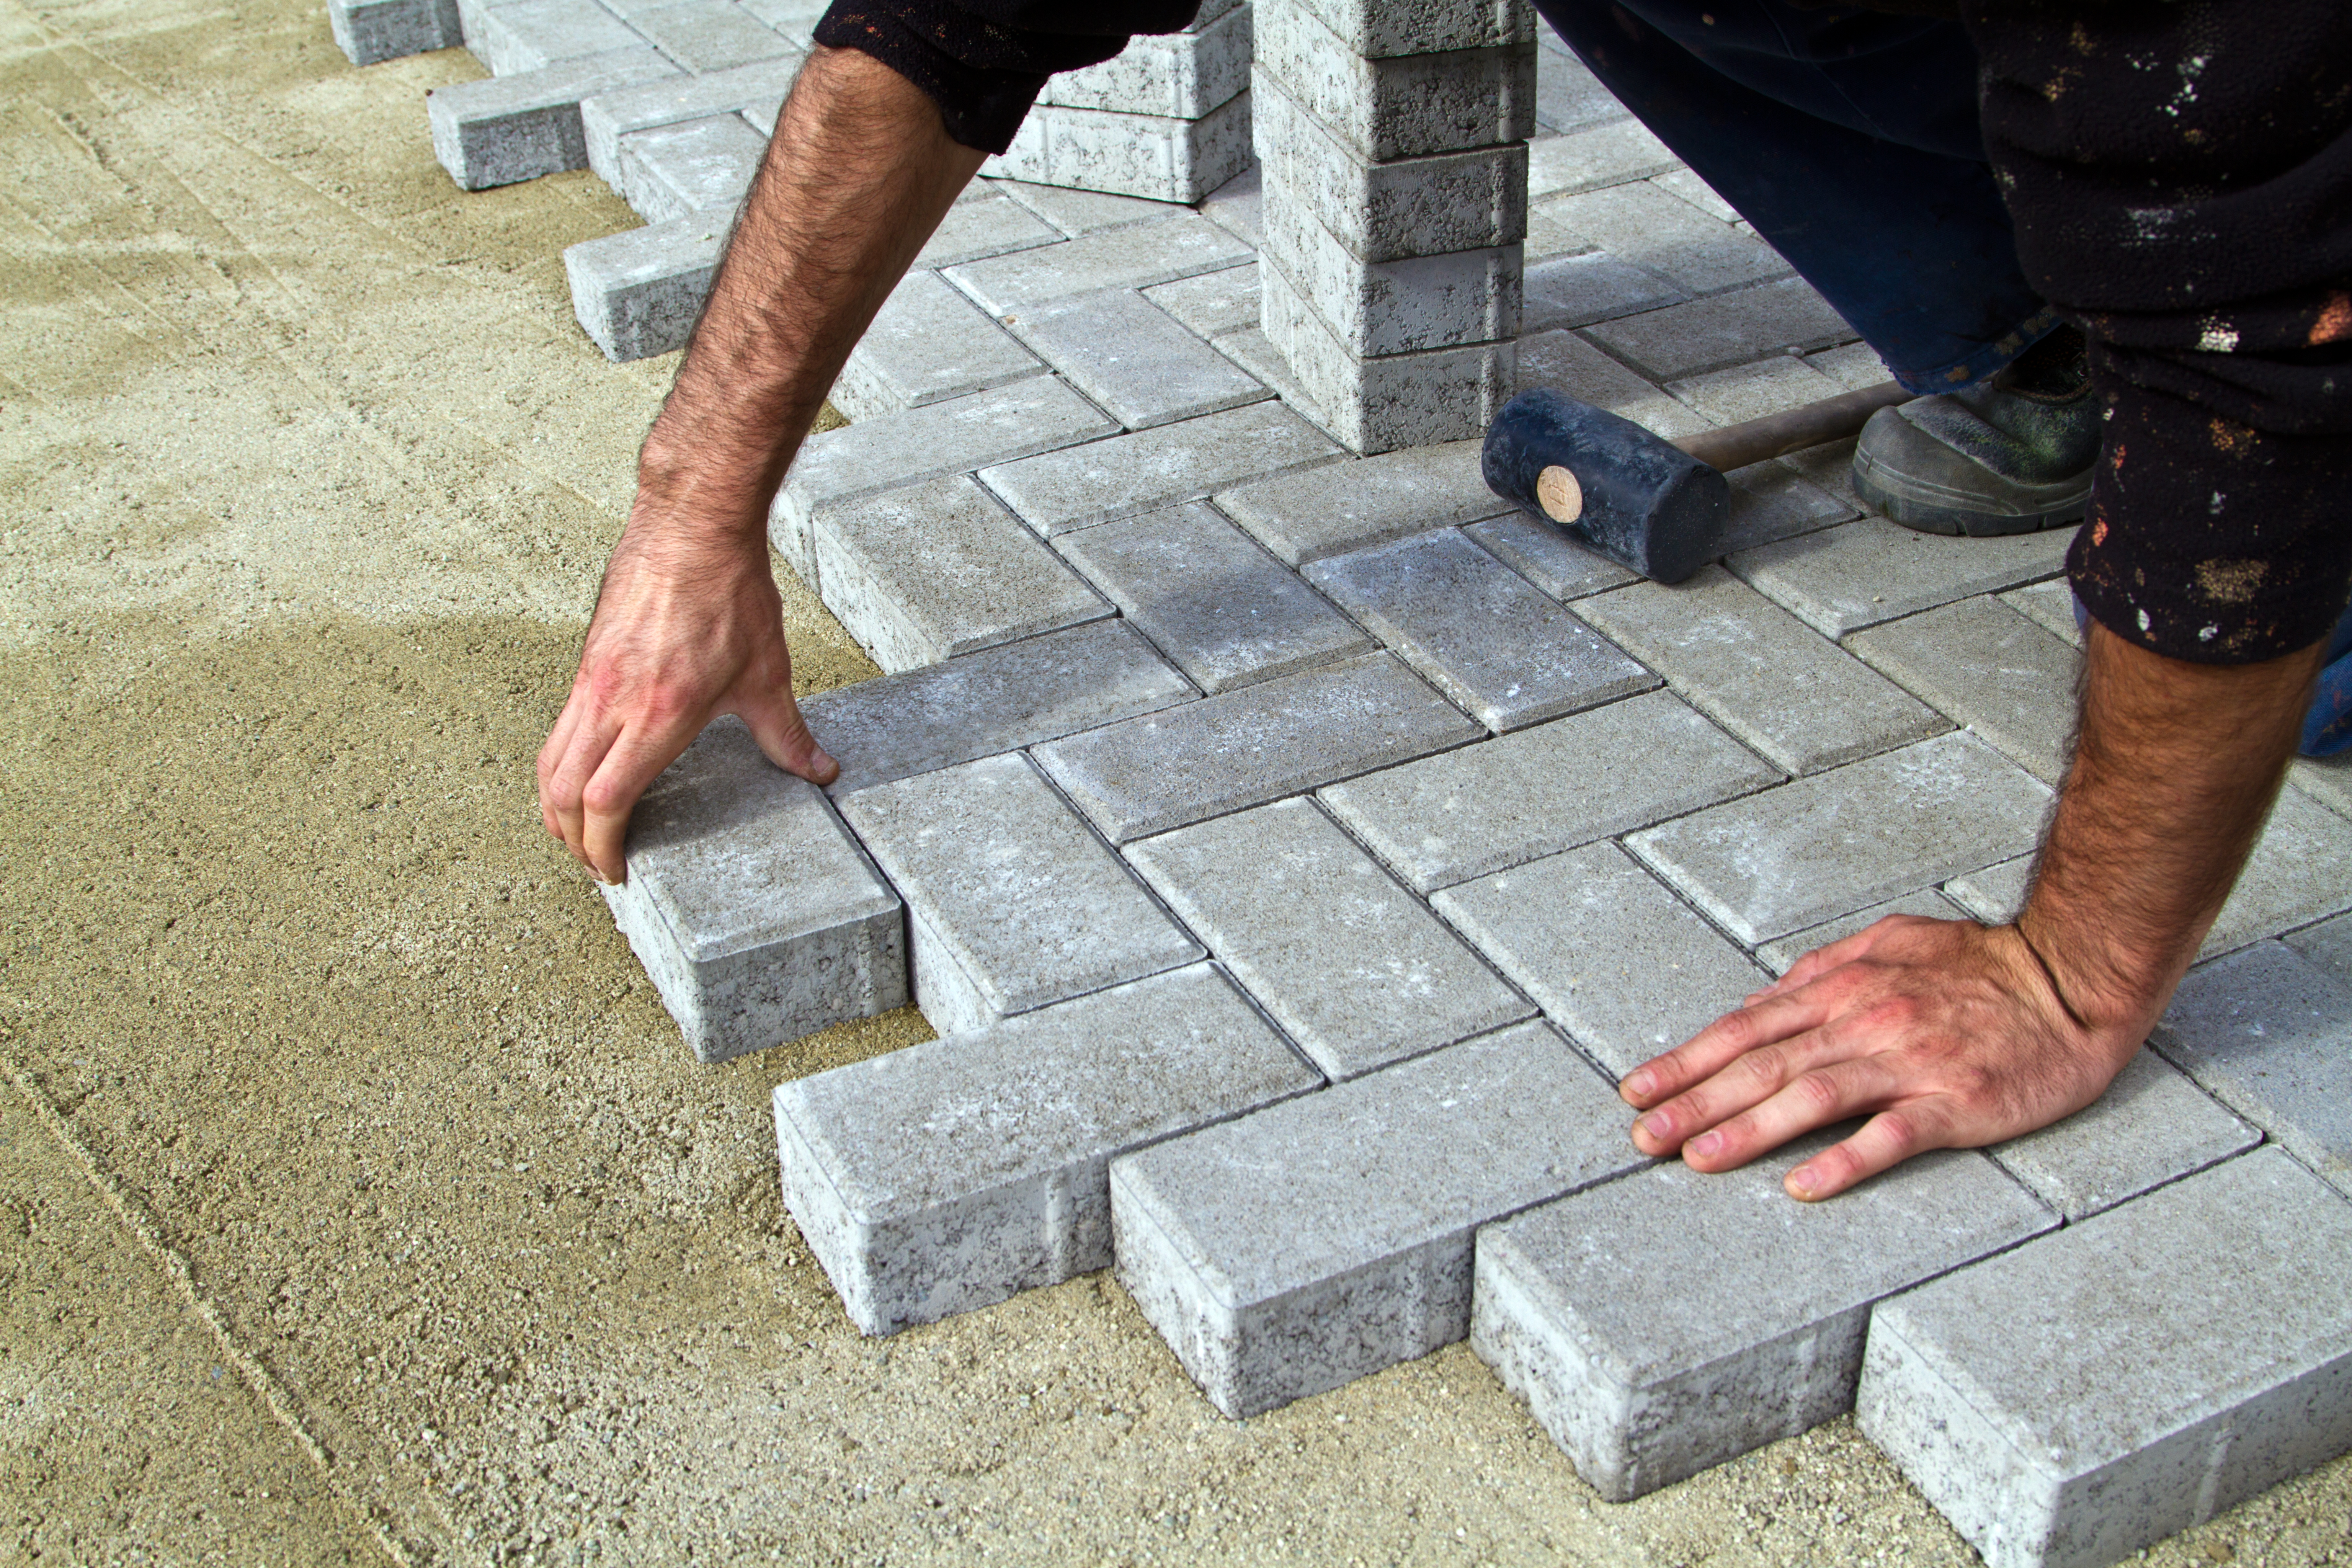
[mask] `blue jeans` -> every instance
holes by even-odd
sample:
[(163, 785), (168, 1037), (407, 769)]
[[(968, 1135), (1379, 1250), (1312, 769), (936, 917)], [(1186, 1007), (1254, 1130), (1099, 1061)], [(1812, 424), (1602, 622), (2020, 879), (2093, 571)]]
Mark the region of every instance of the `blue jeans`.
[(1732, 205), (1829, 301), (1914, 393), (1947, 391), (1991, 375), (2052, 329), (2057, 319), (2022, 275), (2008, 213), (1984, 155), (1978, 118), (1975, 50), (1958, 23), (1837, 9), (1801, 9), (1775, 0), (1536, 0), (1542, 16), (1609, 89)]

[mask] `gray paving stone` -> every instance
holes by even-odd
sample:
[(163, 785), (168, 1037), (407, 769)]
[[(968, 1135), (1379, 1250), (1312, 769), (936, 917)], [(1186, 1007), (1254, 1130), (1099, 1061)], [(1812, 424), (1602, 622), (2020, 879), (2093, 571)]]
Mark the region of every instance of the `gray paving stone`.
[(616, 921), (698, 1058), (709, 1063), (772, 1047), (839, 1022), (891, 1011), (908, 1000), (908, 965), (899, 901), (842, 826), (819, 790), (770, 764), (739, 719), (719, 719), (651, 785), (630, 818), (626, 883), (601, 888)]
[(1744, 234), (1644, 179), (1561, 197), (1555, 210), (1561, 220), (1614, 256), (1660, 276), (1694, 295), (1706, 295), (1787, 274), (1790, 267), (1763, 241)]
[(436, 156), (459, 187), (479, 190), (587, 166), (580, 105), (584, 99), (677, 73), (676, 68), (646, 45), (638, 45), (517, 75), (458, 83), (435, 89), (427, 95), (426, 109)]
[(1286, 0), (1309, 12), (1354, 53), (1372, 58), (1528, 43), (1543, 31), (1528, 6), (1487, 0)]
[(802, 711), (821, 744), (842, 764), (842, 775), (830, 789), (836, 795), (1023, 747), (1187, 701), (1192, 689), (1133, 629), (1112, 618), (1008, 644), (922, 668), (836, 689), (802, 700)]
[(1300, 384), (1286, 362), (1260, 328), (1253, 326), (1220, 333), (1212, 345), (1276, 393), (1287, 406), (1321, 428), (1324, 417), (1319, 407)]
[(1063, 552), (1204, 692), (1216, 693), (1375, 649), (1372, 639), (1205, 504), (1194, 503), (1062, 535)]
[(2278, 1143), (2331, 1184), (2352, 1195), (2352, 987), (2281, 943), (2264, 942), (2195, 970), (2184, 980), (2151, 1038), (2156, 1047), (2216, 1098), (2263, 1130)]
[(797, 38), (807, 39), (828, 5), (830, 0), (743, 0), (743, 9), (766, 26)]
[(2084, 633), (2074, 616), (2074, 598), (2069, 582), (2061, 575), (1998, 595), (2000, 600), (2079, 651), (2084, 646)]
[(1950, 726), (1940, 715), (1851, 657), (1719, 567), (1709, 567), (1674, 588), (1642, 582), (1578, 603), (1578, 614), (1668, 679), (1676, 691), (1783, 769), (1794, 773), (1811, 773), (1941, 732)]
[(1048, 773), (1114, 842), (1122, 843), (1295, 794), (1478, 738), (1478, 730), (1391, 657), (1378, 653), (1266, 680), (1166, 712), (1113, 724), (1035, 749)]
[(797, 57), (759, 62), (699, 76), (669, 78), (584, 99), (580, 107), (589, 166), (619, 195), (625, 189), (619, 157), (619, 139), (627, 133), (740, 110), (763, 100), (778, 98), (788, 90), (800, 66)]
[[(1117, 856), (1094, 835), (1024, 755), (995, 756), (843, 795), (840, 811), (906, 901), (912, 925), (914, 984), (919, 1004), (940, 1033), (953, 1033), (1194, 962), (1205, 953), (1149, 896)], [(936, 1006), (931, 975), (944, 981)]]
[(1129, 846), (1127, 855), (1157, 891), (1328, 1079), (1343, 1080), (1534, 1016), (1536, 1009), (1502, 982), (1459, 940), (1307, 799), (1293, 799), (1224, 816)]
[(1251, 263), (1146, 289), (1143, 296), (1183, 326), (1205, 339), (1234, 331), (1256, 326), (1261, 319), (1257, 266)]
[(723, 214), (696, 214), (670, 222), (581, 242), (564, 249), (563, 258), (576, 320), (610, 360), (625, 363), (683, 348), (708, 298), (730, 224)]
[(1270, 401), (984, 468), (979, 476), (1032, 527), (1048, 536), (1199, 498), (1227, 486), (1323, 462), (1339, 454), (1339, 448), (1294, 413)]
[(1466, 522), (1510, 510), (1486, 485), (1480, 471), (1481, 440), (1465, 440), (1400, 450), (1367, 458), (1322, 466), (1218, 492), (1215, 503), (1285, 562), (1295, 566), (1435, 529)]
[(1955, 538), (1917, 532), (1874, 516), (1735, 554), (1727, 563), (1732, 571), (1825, 635), (1833, 637), (1976, 595), (1998, 592), (2061, 571), (2073, 531), (2064, 529), (1997, 538)]
[(1537, 124), (1543, 131), (1561, 133), (1626, 118), (1629, 112), (1571, 53), (1544, 47), (1538, 51), (1538, 78)]
[(534, 72), (549, 66), (642, 45), (641, 36), (593, 0), (523, 0), (520, 4), (502, 5), (483, 13), (478, 37), (469, 37), (468, 43), (497, 78)]
[(1544, 1009), (1612, 1079), (1682, 1043), (1767, 984), (1770, 978), (1614, 845), (1603, 841), (1441, 890), (1433, 896), (1433, 907)]
[(1664, 1163), (1483, 1229), (1478, 1237), (1471, 1344), (1573, 1461), (1580, 1476), (1611, 1502), (1627, 1502), (1768, 1443), (1803, 1432), (1853, 1408), (1873, 1303), (2048, 1229), (2055, 1220), (1979, 1152), (1944, 1150), (1910, 1161), (1830, 1204), (1796, 1204), (1780, 1190), (1780, 1173), (1832, 1140), (1815, 1136), (1769, 1160), (1717, 1176)]
[(1998, 925), (2011, 922), (2021, 910), (2029, 889), (2034, 855), (2028, 854), (1953, 879), (1943, 885), (1943, 893), (1971, 916), (1987, 924)]
[(982, 164), (982, 174), (1187, 205), (1201, 200), (1246, 166), (1251, 159), (1251, 96), (1245, 91), (1196, 120), (1040, 105), (1029, 111), (1007, 151)]
[(2352, 880), (2344, 868), (2352, 866), (2352, 825), (2292, 791), (2283, 791), (2246, 865), (2200, 951), (2200, 959), (2209, 959), (2265, 938), (2289, 931), (2352, 907)]
[(1626, 118), (1534, 140), (1529, 142), (1530, 200), (1589, 190), (1664, 174), (1679, 166), (1680, 162), (1669, 149), (1636, 120)]
[(2058, 1123), (1988, 1149), (1990, 1155), (2071, 1224), (2237, 1154), (2261, 1142), (2262, 1134), (2215, 1102), (2153, 1050), (2142, 1049), (2097, 1100)]
[(1482, 723), (1498, 733), (1579, 710), (1659, 684), (1657, 678), (1456, 531), (1448, 529), (1311, 563), (1305, 576)]
[[(1652, 176), (1652, 184), (1726, 224), (1739, 221), (1738, 212), (1687, 167)], [(1875, 375), (1846, 384), (1855, 387), (1888, 378), (1882, 365)], [(1874, 365), (1877, 362), (1875, 353), (1861, 345), (1856, 345)], [(1831, 354), (1843, 353), (1847, 351), (1826, 351)]]
[(1211, 22), (1181, 34), (1134, 37), (1120, 55), (1099, 64), (1050, 77), (1037, 101), (1042, 104), (1192, 120), (1200, 120), (1249, 87), (1252, 28), (1252, 8), (1240, 5)]
[(1114, 1161), (1110, 1181), (1118, 1278), (1213, 1404), (1229, 1416), (1244, 1417), (1339, 1385), (1462, 1339), (1469, 1330), (1474, 1232), (1483, 1223), (1617, 1175), (1643, 1163), (1626, 1137), (1623, 1103), (1552, 1030), (1528, 1023)]
[(1859, 508), (1811, 482), (1783, 462), (1767, 461), (1735, 470), (1726, 476), (1731, 486), (1729, 514), (1721, 547), (1727, 555), (1836, 525), (1857, 517)]
[(2258, 1151), (1880, 1305), (1874, 1313), (1857, 1403), (1858, 1423), (1993, 1568), (2095, 1568), (2206, 1520), (2352, 1447), (2352, 1207), (2275, 1151)]
[(1199, 205), (1201, 214), (1255, 249), (1258, 242), (1257, 216), (1261, 203), (1262, 180), (1255, 163), (1202, 199)]
[(1678, 303), (1686, 297), (1678, 287), (1605, 252), (1594, 251), (1545, 260), (1526, 268), (1522, 310), (1524, 331), (1538, 331), (1581, 327)]
[(1863, 632), (1849, 640), (1851, 651), (1979, 735), (2036, 776), (2053, 784), (2063, 776), (2070, 757), (2081, 658), (2074, 649), (1999, 600), (1980, 595)]
[(1091, 234), (1056, 245), (1003, 255), (948, 268), (949, 279), (992, 312), (1003, 316), (1033, 304), (1109, 288), (1142, 288), (1225, 268), (1251, 259), (1252, 251), (1226, 230), (1192, 213), (1180, 214)]
[(1627, 839), (1627, 846), (1727, 930), (1752, 946), (2025, 852), (2036, 844), (2052, 792), (1971, 735), (1958, 731), (1884, 753), (1646, 830)]
[(814, 583), (815, 566), (810, 524), (817, 506), (853, 500), (887, 489), (1027, 456), (1108, 434), (1117, 426), (1056, 378), (1039, 375), (991, 390), (857, 423), (812, 437), (803, 444), (771, 511), (770, 536), (776, 548), (804, 579)]
[(910, 270), (884, 303), (841, 372), (830, 397), (844, 416), (855, 421), (962, 396), (1045, 373), (1039, 359), (934, 271)]
[[(692, 72), (716, 72), (763, 61), (800, 58), (806, 45), (770, 28), (731, 0), (671, 0), (631, 17), (631, 24), (667, 57)], [(788, 79), (782, 89), (758, 96), (776, 96), (790, 86)]]
[(482, 27), (487, 20), (488, 11), (499, 5), (512, 4), (516, 0), (457, 0), (460, 22), (461, 39), (468, 49), (480, 58), (483, 51), (479, 39)]
[(1080, 390), (1130, 429), (1147, 428), (1264, 400), (1270, 391), (1135, 290), (1118, 289), (1031, 307), (1008, 319), (1015, 333)]
[[(1514, 338), (1519, 328), (1522, 256), (1517, 243), (1379, 262), (1360, 260), (1297, 201), (1286, 200), (1278, 169), (1268, 167), (1267, 188), (1272, 195), (1262, 213), (1262, 286), (1271, 292), (1276, 275), (1291, 285), (1290, 291), (1349, 353), (1361, 356), (1389, 354)], [(1282, 342), (1269, 313), (1265, 325)]]
[(1523, 141), (1533, 130), (1536, 79), (1533, 39), (1494, 47), (1449, 50), (1374, 58), (1358, 54), (1302, 6), (1274, 0), (1259, 8), (1255, 28), (1254, 66), (1276, 79), (1304, 108), (1364, 158), (1381, 161)]
[[(1719, 424), (1735, 424), (1790, 410), (1843, 393), (1847, 388), (1801, 357), (1784, 354), (1672, 382), (1665, 389)], [(1662, 195), (1659, 201), (1672, 201)]]
[(2352, 984), (2352, 915), (2341, 915), (2289, 934), (2281, 940), (2306, 961), (2348, 984)]
[(658, 224), (701, 212), (731, 216), (748, 191), (765, 152), (766, 142), (740, 115), (726, 114), (632, 132), (620, 139), (619, 161), (625, 198), (648, 223)]
[(362, 67), (393, 58), (460, 46), (463, 34), (455, 0), (330, 0), (328, 8), (331, 37), (354, 65)]
[(1636, 574), (1583, 545), (1570, 532), (1549, 522), (1517, 513), (1469, 525), (1464, 531), (1466, 536), (1555, 599), (1569, 602), (1639, 580)]
[(1935, 892), (1920, 891), (1879, 904), (1832, 921), (1758, 945), (1753, 955), (1776, 977), (1786, 973), (1799, 959), (1810, 952), (1862, 931), (1889, 915), (1905, 914), (1948, 921), (1958, 919), (1965, 912)]
[(1351, 256), (1368, 264), (1508, 245), (1522, 240), (1527, 229), (1527, 153), (1521, 143), (1373, 163), (1326, 131), (1272, 78), (1261, 72), (1254, 90), (1254, 139), (1267, 178), (1302, 219), (1314, 221)]
[(1516, 343), (1501, 342), (1362, 358), (1349, 350), (1328, 328), (1272, 260), (1261, 262), (1266, 337), (1288, 363), (1332, 434), (1354, 450), (1368, 454), (1481, 436), (1517, 386)]
[(1090, 190), (1066, 188), (1001, 177), (983, 182), (1030, 210), (1066, 237), (1073, 237), (1175, 215), (1176, 209), (1167, 203)]
[(785, 1205), (862, 1332), (885, 1335), (1110, 1265), (1112, 1258), (1108, 1167), (1110, 1158), (1178, 1132), (1222, 1121), (1318, 1087), (1318, 1078), (1213, 968), (1202, 964), (778, 1085), (773, 1099)]
[(1780, 775), (1668, 693), (1655, 692), (1328, 787), (1321, 801), (1416, 889), (1425, 892), (1661, 821), (1779, 782)]
[(1547, 331), (1525, 335), (1519, 342), (1519, 387), (1547, 386), (1620, 415), (1672, 441), (1712, 427), (1708, 420), (1569, 331)]
[(1645, 373), (1663, 380), (1689, 376), (1795, 349), (1802, 352), (1853, 339), (1854, 331), (1803, 279), (1791, 277), (1605, 322), (1590, 329), (1596, 342)]
[(896, 673), (1108, 616), (1113, 609), (969, 477), (958, 475), (820, 510), (814, 521), (814, 546), (825, 605), (885, 671)]
[(1011, 198), (992, 195), (982, 199), (959, 202), (950, 208), (914, 261), (915, 268), (943, 268), (1058, 242), (1064, 237), (1043, 219)]
[(2352, 755), (2340, 755), (2327, 759), (2298, 758), (2289, 765), (2288, 781), (2292, 787), (2344, 817), (2352, 818)]

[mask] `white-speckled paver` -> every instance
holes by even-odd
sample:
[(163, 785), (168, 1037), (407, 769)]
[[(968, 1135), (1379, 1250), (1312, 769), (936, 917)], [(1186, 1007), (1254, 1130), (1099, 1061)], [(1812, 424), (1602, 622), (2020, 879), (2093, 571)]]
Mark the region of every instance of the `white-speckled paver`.
[(2261, 1142), (2263, 1133), (2225, 1109), (2152, 1050), (2143, 1049), (2127, 1064), (2097, 1101), (2053, 1125), (1991, 1147), (1990, 1155), (2068, 1221), (2080, 1219), (2239, 1153)]

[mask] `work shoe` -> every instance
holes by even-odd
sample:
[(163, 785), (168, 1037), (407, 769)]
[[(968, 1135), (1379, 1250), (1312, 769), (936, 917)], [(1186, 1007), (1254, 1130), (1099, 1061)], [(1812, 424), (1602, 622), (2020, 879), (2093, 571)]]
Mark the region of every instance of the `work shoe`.
[(1927, 532), (1983, 536), (2019, 533), (2080, 521), (2085, 509), (2100, 443), (2100, 407), (2090, 388), (2084, 341), (2074, 328), (2063, 325), (1988, 381), (1961, 391), (1923, 396), (1874, 413), (1861, 434), (1853, 460), (1853, 484), (1865, 504), (1903, 525)]

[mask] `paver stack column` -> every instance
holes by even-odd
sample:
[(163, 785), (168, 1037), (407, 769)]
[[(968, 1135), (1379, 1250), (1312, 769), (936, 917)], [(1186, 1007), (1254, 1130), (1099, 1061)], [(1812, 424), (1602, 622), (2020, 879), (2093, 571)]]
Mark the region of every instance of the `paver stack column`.
[(1334, 436), (1361, 452), (1475, 437), (1514, 390), (1527, 212), (1527, 146), (1536, 103), (1535, 18), (1526, 0), (1431, 0), (1406, 5), (1374, 0), (1259, 0), (1252, 108), (1264, 182), (1261, 220), (1264, 328)]

